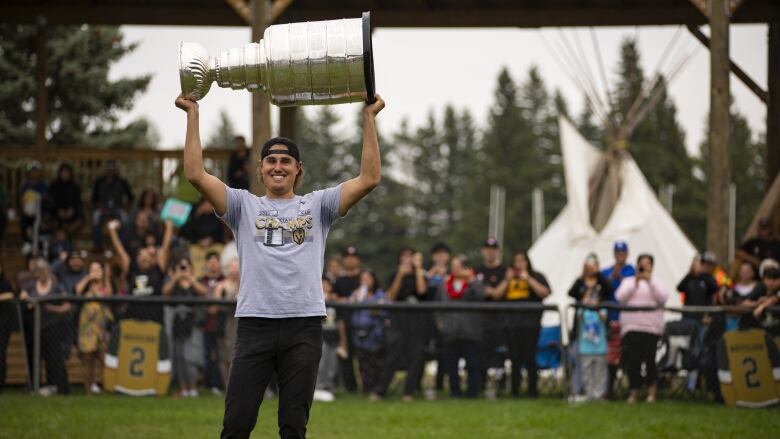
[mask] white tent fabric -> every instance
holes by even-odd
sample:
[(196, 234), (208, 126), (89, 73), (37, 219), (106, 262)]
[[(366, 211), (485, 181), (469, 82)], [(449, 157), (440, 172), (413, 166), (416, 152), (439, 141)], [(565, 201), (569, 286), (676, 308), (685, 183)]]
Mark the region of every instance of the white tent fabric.
[[(613, 264), (613, 243), (617, 240), (625, 240), (629, 247), (629, 259), (633, 264), (640, 253), (651, 253), (655, 259), (654, 276), (662, 281), (671, 293), (667, 305), (680, 305), (679, 295), (675, 293), (675, 287), (688, 270), (696, 250), (659, 201), (634, 160), (627, 153), (621, 163), (621, 191), (616, 205), (606, 225), (600, 233), (591, 226), (588, 203), (588, 181), (601, 157), (601, 152), (585, 140), (568, 120), (560, 118), (559, 123), (567, 196), (567, 203), (560, 213), (533, 245), (528, 253), (535, 269), (544, 274), (550, 283), (552, 294), (544, 302), (559, 306), (563, 313), (566, 305), (572, 302), (568, 297), (568, 290), (580, 274), (586, 255), (592, 252), (597, 254), (602, 268)], [(545, 313), (543, 325), (558, 324), (558, 318), (551, 313)]]

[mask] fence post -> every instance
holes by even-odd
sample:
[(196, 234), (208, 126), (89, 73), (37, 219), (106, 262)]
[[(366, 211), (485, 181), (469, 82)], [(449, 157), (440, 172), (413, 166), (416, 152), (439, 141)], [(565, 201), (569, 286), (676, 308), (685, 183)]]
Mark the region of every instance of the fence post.
[(33, 311), (34, 315), (33, 328), (33, 375), (32, 380), (33, 388), (33, 392), (38, 392), (40, 385), (40, 370), (41, 330), (41, 304), (37, 301), (33, 301), (34, 306)]
[[(561, 330), (561, 365), (563, 368), (563, 392), (564, 400), (567, 400), (570, 395), (570, 384), (568, 354), (568, 344), (572, 341), (568, 339), (568, 331), (566, 319), (568, 315), (568, 310), (571, 305), (566, 305), (561, 312), (561, 306), (558, 307), (557, 313), (558, 311)], [(567, 343), (563, 343), (565, 338), (569, 342)]]

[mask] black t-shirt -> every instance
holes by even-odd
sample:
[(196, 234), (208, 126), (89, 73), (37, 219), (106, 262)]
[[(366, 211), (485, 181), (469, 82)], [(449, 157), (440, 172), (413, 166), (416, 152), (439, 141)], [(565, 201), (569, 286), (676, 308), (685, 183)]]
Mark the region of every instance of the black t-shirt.
[(229, 158), (228, 171), (228, 183), (231, 188), (240, 189), (249, 189), (249, 179), (245, 172), (241, 177), (237, 177), (237, 171), (244, 169), (246, 169), (246, 164), (249, 159), (249, 153), (248, 149), (243, 156), (239, 156), (236, 151), (232, 152)]
[[(16, 311), (13, 300), (7, 300), (3, 301), (0, 301), (0, 321), (0, 325), (6, 325), (6, 322), (14, 322), (12, 326), (15, 331), (17, 327), (16, 323), (17, 319)], [(0, 294), (9, 293), (9, 292), (13, 293), (14, 291), (10, 283), (5, 279), (0, 279)], [(7, 329), (5, 328), (0, 328), (1, 329)]]
[(780, 240), (775, 238), (767, 240), (756, 237), (748, 240), (740, 247), (742, 250), (762, 260), (769, 258), (780, 261)]
[[(413, 273), (403, 275), (397, 297), (396, 296), (395, 302), (415, 302), (428, 300), (427, 291), (422, 295), (417, 295), (416, 275)], [(398, 272), (393, 272), (388, 281), (388, 285), (392, 285), (393, 282)]]
[(506, 272), (507, 268), (502, 263), (496, 267), (490, 268), (482, 266), (477, 269), (477, 274), (482, 275), (482, 282), (486, 285), (494, 288), (500, 284), (506, 276)]
[(81, 217), (82, 213), (82, 206), (80, 188), (72, 181), (55, 180), (49, 188), (49, 194), (52, 201), (54, 211), (61, 209), (74, 208), (74, 217)]
[[(138, 297), (162, 296), (162, 290), (164, 275), (157, 265), (146, 271), (141, 271), (133, 262), (128, 277), (128, 295)], [(162, 324), (163, 321), (163, 306), (160, 304), (129, 304), (123, 317), (130, 319), (145, 320), (152, 320)]]
[[(431, 319), (430, 314), (413, 311), (395, 311), (390, 313), (391, 326), (417, 336), (426, 336), (429, 329)], [(415, 273), (411, 273), (403, 276), (401, 280), (398, 294), (394, 301), (397, 302), (408, 302), (413, 303), (428, 300), (427, 290), (423, 295), (417, 295), (416, 280)], [(389, 278), (388, 285), (392, 285), (397, 273), (393, 272)]]
[(678, 291), (685, 294), (685, 305), (690, 306), (707, 306), (713, 304), (713, 297), (718, 291), (717, 283), (714, 277), (708, 273), (704, 273), (697, 275), (692, 275), (689, 273), (681, 280), (677, 287)]
[[(537, 295), (528, 281), (518, 278), (510, 278), (507, 284), (507, 290), (504, 297), (504, 301), (517, 302), (535, 302), (539, 303), (543, 301), (543, 298)], [(525, 311), (519, 312), (517, 318), (511, 319), (506, 323), (510, 324), (514, 324), (522, 326), (536, 326), (540, 324), (543, 311)], [(544, 275), (538, 272), (531, 271), (528, 275), (549, 289), (549, 285)]]
[[(175, 339), (180, 340), (188, 338), (191, 334), (195, 324), (195, 313), (193, 307), (179, 304), (173, 307), (173, 335)], [(193, 285), (185, 288), (176, 283), (173, 288), (172, 296), (177, 297), (196, 297), (197, 293)]]
[(342, 276), (336, 279), (334, 284), (333, 289), (339, 298), (346, 298), (350, 297), (353, 292), (359, 287), (360, 278), (359, 274), (352, 276)]
[(224, 231), (221, 220), (212, 213), (207, 214), (200, 214), (192, 215), (189, 220), (182, 229), (180, 234), (191, 242), (195, 243), (206, 237), (210, 237), (215, 242), (224, 242)]

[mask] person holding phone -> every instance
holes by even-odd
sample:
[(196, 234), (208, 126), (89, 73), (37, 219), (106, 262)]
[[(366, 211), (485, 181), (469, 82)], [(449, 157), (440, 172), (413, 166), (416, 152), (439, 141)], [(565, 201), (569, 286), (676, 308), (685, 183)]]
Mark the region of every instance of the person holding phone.
[(655, 357), (658, 341), (664, 332), (663, 307), (669, 296), (669, 291), (663, 283), (653, 276), (654, 258), (649, 254), (642, 254), (637, 258), (637, 275), (623, 279), (615, 295), (620, 304), (631, 306), (657, 308), (650, 311), (621, 311), (620, 322), (622, 341), (621, 357), (624, 370), (629, 378), (629, 403), (636, 403), (643, 380), (641, 374), (642, 364), (645, 368), (645, 379), (648, 389), (647, 402), (656, 402), (656, 383), (658, 375)]

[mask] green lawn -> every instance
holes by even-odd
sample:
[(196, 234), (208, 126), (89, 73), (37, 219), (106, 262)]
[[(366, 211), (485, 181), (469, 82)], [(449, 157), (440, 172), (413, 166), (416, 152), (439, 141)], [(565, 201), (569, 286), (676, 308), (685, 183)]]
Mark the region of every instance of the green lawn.
[[(711, 403), (672, 401), (630, 406), (622, 402), (571, 405), (558, 399), (478, 401), (455, 401), (451, 400), (404, 402), (393, 400), (371, 403), (360, 397), (344, 396), (332, 403), (315, 403), (309, 425), (309, 439), (371, 438), (450, 438), (615, 437), (674, 437), (691, 438), (738, 437), (754, 439), (780, 437), (780, 409), (733, 409)], [(222, 398), (204, 395), (198, 399), (142, 398), (102, 395), (89, 397), (79, 396), (45, 398), (8, 393), (0, 395), (0, 438), (218, 438), (222, 412)], [(276, 400), (265, 402), (253, 438), (276, 438)]]

